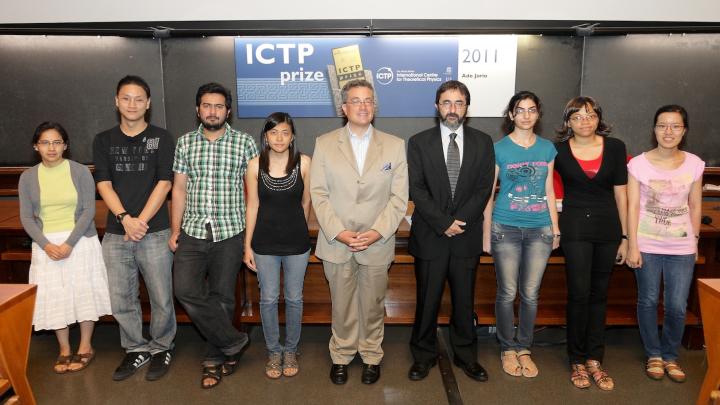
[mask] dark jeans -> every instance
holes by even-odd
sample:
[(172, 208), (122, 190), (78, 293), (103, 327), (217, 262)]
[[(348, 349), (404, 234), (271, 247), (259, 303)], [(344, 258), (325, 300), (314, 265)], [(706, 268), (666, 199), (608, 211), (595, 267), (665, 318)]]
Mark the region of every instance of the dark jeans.
[(602, 242), (569, 241), (561, 242), (566, 260), (566, 271), (568, 298), (567, 303), (567, 348), (570, 364), (584, 363), (588, 359), (602, 362), (604, 354), (604, 336), (606, 319), (607, 291), (617, 253), (619, 242)]
[(238, 353), (248, 342), (248, 334), (238, 331), (232, 324), (235, 307), (235, 293), (238, 273), (242, 263), (244, 239), (244, 232), (222, 241), (213, 242), (210, 234), (206, 240), (194, 238), (181, 231), (174, 261), (174, 281), (175, 295), (187, 312), (192, 321), (207, 341), (208, 347), (203, 365), (208, 366), (222, 363), (225, 357)]

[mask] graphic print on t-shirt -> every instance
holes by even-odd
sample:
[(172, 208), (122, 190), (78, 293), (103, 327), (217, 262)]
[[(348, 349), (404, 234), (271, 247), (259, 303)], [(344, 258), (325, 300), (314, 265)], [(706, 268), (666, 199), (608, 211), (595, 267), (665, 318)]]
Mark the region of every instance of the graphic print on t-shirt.
[(157, 151), (160, 139), (159, 137), (151, 138), (147, 138), (143, 137), (142, 144), (127, 146), (110, 146), (110, 154), (113, 161), (115, 171), (120, 172), (145, 172), (148, 168), (148, 161), (153, 154)]
[(505, 168), (506, 173), (504, 181), (509, 181), (510, 185), (508, 194), (509, 208), (511, 211), (534, 212), (542, 212), (547, 211), (547, 198), (545, 195), (545, 181), (547, 173), (548, 162), (542, 161), (534, 161), (530, 162), (517, 162), (507, 164)]
[(646, 191), (648, 197), (644, 208), (647, 214), (639, 221), (638, 234), (644, 237), (653, 239), (684, 238), (688, 236), (688, 225), (686, 221), (689, 208), (687, 204), (679, 206), (673, 205), (669, 202), (678, 200), (677, 195), (687, 195), (692, 184), (693, 180), (690, 174), (684, 174), (671, 179), (649, 179)]

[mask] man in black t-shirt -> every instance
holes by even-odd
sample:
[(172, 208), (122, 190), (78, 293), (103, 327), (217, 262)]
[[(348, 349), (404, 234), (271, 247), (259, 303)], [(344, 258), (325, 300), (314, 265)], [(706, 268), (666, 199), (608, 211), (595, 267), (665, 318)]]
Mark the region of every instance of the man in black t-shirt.
[[(166, 197), (171, 188), (173, 175), (174, 138), (165, 130), (147, 123), (147, 114), (150, 107), (150, 88), (142, 78), (135, 76), (126, 76), (119, 81), (115, 101), (120, 120), (120, 125), (96, 135), (93, 146), (97, 189), (109, 209), (106, 230), (102, 245), (108, 275), (112, 312), (120, 327), (121, 344), (127, 354), (112, 376), (117, 382), (127, 378), (149, 361), (150, 365), (146, 380), (157, 380), (166, 373), (172, 360), (176, 327), (172, 288), (172, 266), (173, 256), (167, 244), (170, 233)], [(139, 272), (142, 276), (151, 302), (150, 341), (144, 337), (142, 331), (142, 311), (139, 299)]]

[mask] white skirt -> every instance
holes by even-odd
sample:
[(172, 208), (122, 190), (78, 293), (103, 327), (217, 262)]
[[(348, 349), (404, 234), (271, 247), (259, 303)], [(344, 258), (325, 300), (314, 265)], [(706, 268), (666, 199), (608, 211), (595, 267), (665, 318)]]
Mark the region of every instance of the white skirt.
[[(82, 236), (76, 244), (68, 258), (57, 261), (51, 259), (39, 245), (32, 243), (32, 259), (29, 272), (29, 283), (38, 285), (33, 321), (36, 330), (57, 330), (80, 321), (97, 321), (100, 316), (111, 314), (111, 310), (106, 269), (103, 259), (101, 246), (97, 236), (89, 237)], [(65, 242), (70, 233), (70, 231), (45, 234), (46, 238), (52, 243), (59, 245)]]

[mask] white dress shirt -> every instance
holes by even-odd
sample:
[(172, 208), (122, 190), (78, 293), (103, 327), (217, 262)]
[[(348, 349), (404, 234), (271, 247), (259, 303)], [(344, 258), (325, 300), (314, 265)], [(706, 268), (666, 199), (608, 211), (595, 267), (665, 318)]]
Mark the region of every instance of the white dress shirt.
[(443, 156), (446, 163), (447, 163), (447, 154), (449, 146), (450, 140), (450, 134), (454, 132), (458, 135), (455, 138), (457, 145), (458, 143), (460, 162), (462, 166), (463, 159), (463, 139), (464, 129), (462, 125), (455, 131), (451, 130), (441, 123), (440, 125), (441, 133), (441, 138), (443, 150)]
[(352, 149), (355, 157), (358, 170), (360, 174), (362, 174), (365, 160), (373, 130), (372, 124), (369, 125), (367, 131), (362, 135), (354, 134), (348, 123), (347, 127), (347, 131), (349, 136)]

